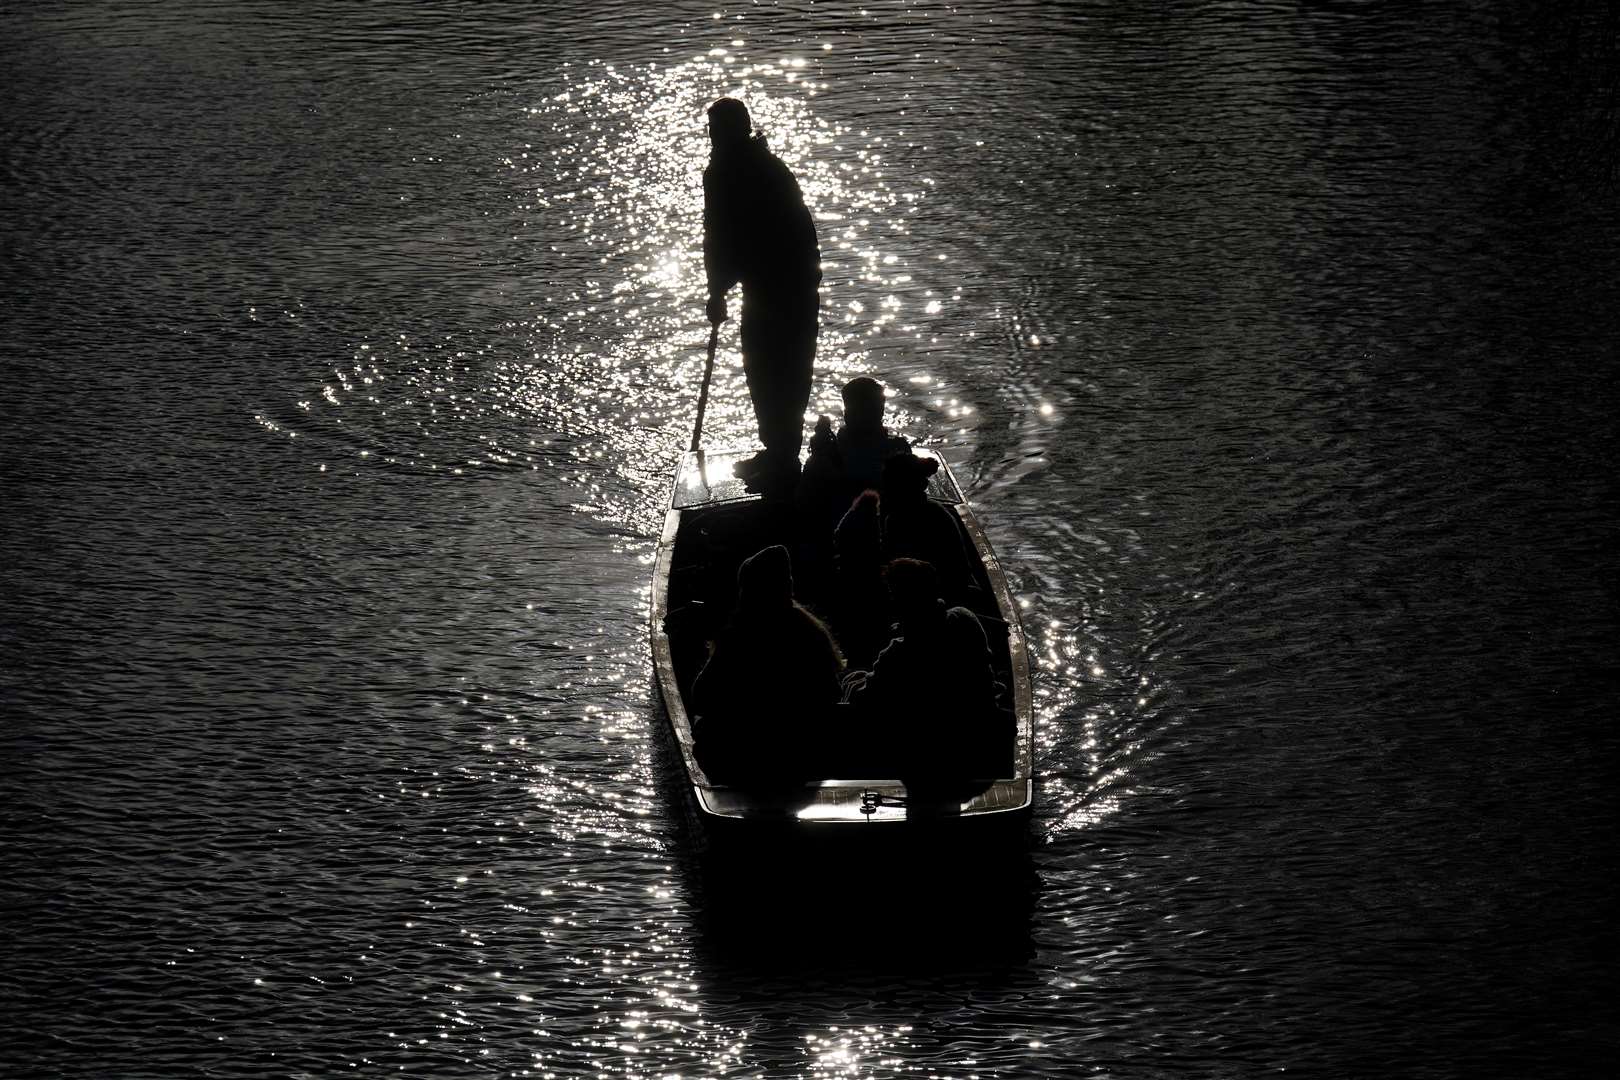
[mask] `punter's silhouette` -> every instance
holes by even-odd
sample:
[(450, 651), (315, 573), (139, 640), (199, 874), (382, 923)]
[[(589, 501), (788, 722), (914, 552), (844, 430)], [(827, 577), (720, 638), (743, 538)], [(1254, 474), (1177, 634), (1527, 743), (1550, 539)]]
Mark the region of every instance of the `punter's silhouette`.
[(883, 571), (896, 617), (896, 635), (881, 651), (868, 674), (851, 673), (852, 699), (880, 750), (900, 777), (909, 781), (982, 779), (1011, 774), (1004, 747), (1010, 745), (1010, 716), (998, 707), (998, 691), (989, 643), (978, 618), (967, 607), (946, 607), (935, 568), (921, 560), (902, 558), (890, 562)]
[(696, 758), (715, 783), (766, 785), (797, 782), (815, 776), (827, 737), (826, 724), (840, 696), (843, 658), (825, 624), (794, 601), (790, 554), (786, 548), (775, 544), (744, 561), (739, 569), (737, 604), (730, 621), (716, 640), (712, 655), (696, 679), (692, 693)]
[(804, 415), (810, 392), (819, 313), (820, 256), (814, 224), (794, 175), (768, 148), (763, 135), (751, 134), (751, 119), (743, 102), (722, 97), (707, 110), (712, 153), (704, 174), (704, 256), (708, 287), (707, 316), (715, 325), (727, 318), (726, 294), (736, 283), (742, 285), (741, 346), (745, 374), (764, 452), (737, 466), (738, 475), (763, 487), (777, 487), (797, 476)]

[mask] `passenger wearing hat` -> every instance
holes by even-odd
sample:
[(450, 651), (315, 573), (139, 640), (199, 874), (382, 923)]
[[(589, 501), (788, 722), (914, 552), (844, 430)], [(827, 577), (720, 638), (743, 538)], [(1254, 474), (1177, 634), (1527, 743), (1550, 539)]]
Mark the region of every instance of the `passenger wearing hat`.
[(929, 562), (937, 573), (944, 596), (951, 605), (979, 603), (968, 539), (954, 513), (928, 496), (928, 481), (939, 470), (939, 462), (931, 457), (921, 457), (908, 452), (891, 456), (884, 462), (879, 501), (882, 557), (885, 562), (905, 558)]

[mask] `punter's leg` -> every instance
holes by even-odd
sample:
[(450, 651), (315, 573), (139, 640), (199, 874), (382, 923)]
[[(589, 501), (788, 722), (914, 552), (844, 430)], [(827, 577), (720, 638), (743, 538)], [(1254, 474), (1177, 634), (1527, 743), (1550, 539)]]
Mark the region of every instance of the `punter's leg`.
[(762, 443), (773, 457), (796, 464), (802, 441), (803, 422), (811, 390), (819, 311), (819, 295), (812, 289), (806, 294), (787, 296), (745, 295), (740, 332), (744, 368)]

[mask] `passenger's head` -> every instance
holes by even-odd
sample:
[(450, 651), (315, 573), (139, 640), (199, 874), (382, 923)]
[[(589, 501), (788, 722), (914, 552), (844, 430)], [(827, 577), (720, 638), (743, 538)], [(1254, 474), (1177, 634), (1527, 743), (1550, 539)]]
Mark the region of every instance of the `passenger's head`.
[(738, 99), (724, 97), (719, 99), (707, 109), (708, 127), (711, 143), (717, 147), (733, 145), (746, 141), (751, 131), (751, 119), (746, 105)]
[(888, 563), (883, 570), (883, 576), (892, 598), (895, 612), (902, 623), (911, 622), (937, 613), (943, 609), (943, 601), (937, 572), (931, 563), (913, 558), (899, 558)]
[(875, 524), (878, 517), (880, 495), (876, 490), (868, 488), (859, 493), (852, 501), (849, 509), (844, 517), (854, 520), (870, 520)]
[(738, 570), (738, 612), (746, 614), (764, 614), (788, 608), (793, 604), (793, 585), (790, 556), (786, 546), (774, 545), (765, 548), (743, 562)]
[(822, 413), (818, 418), (808, 445), (811, 457), (828, 454), (836, 454), (836, 442), (832, 430), (831, 419)]
[(881, 429), (884, 404), (884, 389), (876, 380), (866, 376), (857, 376), (846, 383), (842, 389), (845, 422), (848, 427), (855, 429)]
[(926, 496), (928, 478), (938, 471), (939, 462), (931, 457), (920, 457), (907, 451), (893, 455), (883, 463), (880, 485), (880, 493), (887, 509), (921, 502)]

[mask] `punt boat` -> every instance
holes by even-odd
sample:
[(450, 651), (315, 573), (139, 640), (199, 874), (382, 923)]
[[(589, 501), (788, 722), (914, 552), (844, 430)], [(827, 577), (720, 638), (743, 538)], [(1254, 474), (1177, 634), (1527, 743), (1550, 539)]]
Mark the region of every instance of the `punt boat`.
[(712, 627), (729, 614), (735, 599), (737, 569), (741, 562), (768, 544), (784, 543), (791, 548), (799, 520), (792, 500), (751, 494), (731, 470), (750, 450), (695, 450), (685, 453), (678, 467), (655, 560), (650, 618), (653, 665), (675, 751), (684, 809), (700, 849), (755, 835), (788, 832), (836, 841), (862, 835), (916, 836), (921, 830), (946, 841), (979, 834), (1026, 833), (1033, 800), (1032, 751), (1033, 717), (1027, 648), (1014, 603), (992, 549), (942, 457), (920, 447), (913, 452), (937, 459), (942, 467), (929, 478), (929, 497), (952, 511), (974, 559), (983, 610), (976, 612), (987, 632), (997, 676), (1012, 714), (1012, 745), (1001, 755), (1003, 776), (923, 788), (896, 778), (829, 776), (784, 788), (766, 790), (711, 782), (696, 757), (688, 694), (708, 652), (705, 632), (688, 629), (680, 614), (701, 609)]

